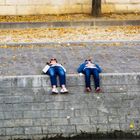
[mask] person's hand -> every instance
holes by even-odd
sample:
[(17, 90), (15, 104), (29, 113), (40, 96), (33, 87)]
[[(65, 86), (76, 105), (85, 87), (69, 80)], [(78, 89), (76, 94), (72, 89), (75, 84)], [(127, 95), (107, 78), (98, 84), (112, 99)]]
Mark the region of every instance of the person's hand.
[(83, 74), (81, 73), (79, 73), (79, 76), (83, 76)]
[(50, 63), (48, 62), (46, 62), (46, 65), (50, 65)]

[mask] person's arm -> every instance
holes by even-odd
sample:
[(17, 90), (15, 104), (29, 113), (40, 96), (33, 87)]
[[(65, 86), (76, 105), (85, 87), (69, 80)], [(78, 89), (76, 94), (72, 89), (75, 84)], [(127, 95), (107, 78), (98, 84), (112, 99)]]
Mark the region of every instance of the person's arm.
[(97, 64), (95, 64), (97, 68), (99, 73), (103, 72), (102, 71), (102, 68)]
[(83, 73), (83, 70), (85, 66), (85, 63), (81, 64), (77, 70), (78, 73)]
[(66, 71), (65, 67), (61, 64), (58, 64), (57, 62), (58, 66), (60, 66), (66, 73)]

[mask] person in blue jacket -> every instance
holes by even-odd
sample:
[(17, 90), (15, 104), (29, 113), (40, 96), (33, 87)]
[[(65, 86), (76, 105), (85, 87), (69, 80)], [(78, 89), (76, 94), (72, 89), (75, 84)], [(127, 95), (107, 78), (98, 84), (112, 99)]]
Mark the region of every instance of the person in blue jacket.
[(100, 82), (99, 73), (103, 72), (102, 71), (102, 70), (99, 66), (98, 64), (93, 63), (91, 59), (88, 59), (83, 62), (85, 63), (83, 63), (79, 66), (78, 70), (77, 70), (80, 75), (84, 74), (85, 76), (85, 84), (86, 88), (85, 90), (86, 92), (90, 92), (92, 91), (91, 86), (90, 78), (92, 74), (93, 75), (95, 86), (95, 90), (98, 94), (101, 90), (100, 87)]
[(42, 70), (44, 74), (46, 74), (50, 76), (50, 78), (52, 89), (52, 93), (56, 94), (59, 93), (57, 87), (57, 76), (59, 76), (59, 80), (60, 86), (61, 88), (60, 93), (68, 93), (68, 91), (66, 87), (66, 70), (62, 65), (58, 63), (56, 58), (51, 58), (49, 63), (48, 61), (46, 64), (46, 65), (43, 70)]

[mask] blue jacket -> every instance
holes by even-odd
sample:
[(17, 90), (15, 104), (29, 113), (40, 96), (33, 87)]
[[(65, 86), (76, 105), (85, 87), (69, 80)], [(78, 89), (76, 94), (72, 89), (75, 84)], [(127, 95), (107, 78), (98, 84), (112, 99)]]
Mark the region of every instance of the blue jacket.
[[(87, 62), (85, 62), (81, 64), (77, 70), (78, 73), (84, 73), (83, 69), (84, 70), (85, 69)], [(96, 67), (99, 73), (103, 72), (102, 71), (102, 70), (99, 66), (98, 64), (92, 63), (95, 64)]]

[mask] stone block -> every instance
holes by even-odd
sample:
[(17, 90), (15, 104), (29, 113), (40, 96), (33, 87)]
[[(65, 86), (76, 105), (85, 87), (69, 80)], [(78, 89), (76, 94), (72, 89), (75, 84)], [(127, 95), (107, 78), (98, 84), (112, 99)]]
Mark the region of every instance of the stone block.
[(125, 131), (130, 131), (130, 126), (129, 125), (131, 124), (127, 123), (123, 123), (121, 124), (120, 125), (120, 130)]
[(82, 13), (82, 5), (76, 4), (78, 5), (74, 4), (76, 5), (66, 6), (65, 7), (65, 13), (69, 13), (70, 14), (75, 13), (79, 14), (77, 13)]
[(102, 13), (114, 13), (115, 11), (115, 5), (113, 4), (102, 4), (102, 8), (101, 9)]
[(38, 119), (33, 119), (33, 126), (47, 126), (51, 125), (51, 118), (42, 118)]
[(43, 127), (43, 134), (54, 134), (52, 133), (57, 134), (63, 134), (68, 133), (66, 134), (71, 134), (76, 132), (76, 129), (74, 125), (59, 125), (61, 126), (57, 125), (59, 126), (53, 126)]
[(122, 104), (121, 105), (125, 108), (129, 108), (130, 106), (130, 109), (132, 105), (132, 101), (130, 100), (122, 100)]
[(36, 97), (40, 98), (40, 96), (43, 96), (50, 93), (47, 92), (49, 92), (49, 88), (45, 88), (45, 89), (41, 87), (37, 88), (32, 88), (32, 92), (33, 92), (35, 99)]
[(6, 135), (5, 130), (5, 128), (0, 128), (0, 136), (5, 136)]
[(1, 140), (10, 140), (11, 138), (11, 136), (2, 136), (1, 134), (0, 139)]
[(3, 6), (4, 5), (0, 6), (0, 15), (16, 15), (16, 6), (9, 6), (5, 5)]
[(115, 123), (119, 124), (120, 120), (120, 116), (109, 116), (108, 119), (109, 123)]
[(50, 80), (50, 78), (46, 75), (41, 78), (42, 80), (42, 85), (43, 87), (47, 87), (51, 85)]
[(32, 135), (32, 139), (35, 140), (43, 140), (41, 139), (46, 138), (46, 135), (44, 134), (39, 134), (37, 135)]
[(25, 134), (31, 135), (34, 134), (42, 134), (41, 127), (25, 127)]
[(7, 87), (5, 88), (10, 87), (11, 87), (11, 79), (10, 78), (6, 78), (0, 77), (0, 87), (4, 88)]
[[(22, 140), (30, 140), (34, 137), (31, 135), (27, 135), (23, 134), (25, 135), (12, 135), (10, 138), (10, 139), (15, 140), (21, 139)], [(9, 140), (9, 139), (8, 138), (8, 140)], [(35, 138), (35, 140), (36, 140), (36, 139)]]
[(51, 102), (49, 103), (50, 102), (46, 103), (47, 110), (48, 109), (64, 109), (64, 107), (65, 103), (63, 102)]
[(0, 120), (4, 119), (4, 112), (0, 112)]
[(51, 125), (68, 125), (68, 121), (67, 118), (51, 118)]
[(97, 116), (97, 109), (88, 108), (85, 110), (86, 109), (75, 110), (75, 115), (76, 117), (83, 116)]
[(67, 85), (70, 86), (75, 86), (75, 85), (79, 86), (83, 86), (85, 84), (84, 81), (84, 76), (80, 76), (77, 75), (73, 76), (67, 77)]
[[(41, 6), (46, 5), (50, 5), (51, 3), (51, 1), (47, 0), (39, 0), (41, 1), (35, 0), (28, 0), (28, 5), (43, 5)], [(18, 1), (23, 5), (23, 1), (21, 0)]]
[(1, 98), (3, 101), (3, 103), (11, 104), (14, 103), (21, 103), (22, 97), (20, 96), (3, 96), (5, 97)]
[(128, 12), (140, 12), (140, 1), (139, 3), (131, 4), (128, 5)]
[[(77, 91), (77, 86), (68, 86), (69, 93), (73, 95), (73, 94), (76, 94), (77, 96), (81, 96), (79, 94), (85, 94), (85, 91), (84, 91), (85, 90), (85, 86), (84, 85), (83, 86), (78, 86), (79, 87)], [(78, 94), (78, 95), (77, 94)]]
[(116, 123), (114, 124), (109, 124), (108, 128), (108, 132), (109, 131), (121, 130), (120, 125)]
[(12, 87), (10, 91), (10, 95), (11, 94), (14, 96), (24, 96), (28, 95), (26, 96), (33, 95), (34, 95), (34, 90), (31, 88), (25, 88), (27, 87), (23, 88), (18, 88)]
[(18, 0), (5, 0), (5, 4), (8, 5), (15, 5), (16, 6), (18, 2)]
[(96, 132), (96, 125), (76, 125), (76, 132), (79, 133), (84, 132), (91, 133)]
[(5, 5), (5, 0), (0, 0), (0, 5)]
[(24, 129), (20, 127), (16, 128), (6, 128), (6, 135), (23, 135), (24, 133)]
[[(21, 0), (16, 0), (19, 2), (17, 2), (19, 6), (31, 5), (30, 1), (31, 2), (34, 0), (23, 0), (25, 1)], [(32, 5), (34, 5), (33, 3)], [(11, 1), (12, 1), (13, 0), (11, 0)], [(41, 1), (42, 1), (43, 0), (41, 0)]]
[(88, 104), (86, 103), (84, 103), (80, 104), (76, 102), (76, 103), (69, 102), (65, 102), (65, 109), (72, 109), (70, 108), (79, 109), (84, 109), (88, 108)]
[[(5, 88), (0, 87), (0, 96), (6, 96), (11, 95), (11, 88), (6, 87), (8, 88), (5, 87)], [(3, 100), (0, 101), (3, 102)]]
[[(48, 5), (34, 5), (34, 9), (33, 7), (34, 11), (33, 12), (37, 14), (62, 14), (58, 11), (61, 9), (57, 6), (53, 6), (50, 4)], [(27, 14), (28, 14), (28, 13), (27, 12)]]
[(112, 107), (110, 108), (114, 107), (112, 108), (117, 107), (121, 107), (121, 102), (122, 104), (121, 98), (113, 97), (109, 97), (108, 99), (107, 97), (104, 103), (106, 106), (107, 107)]
[(81, 124), (85, 125), (89, 125), (90, 124), (90, 120), (89, 117), (71, 117), (70, 119), (70, 123), (73, 125), (81, 125), (79, 124), (83, 125)]
[(89, 14), (90, 13), (92, 8), (91, 4), (87, 5), (82, 5), (82, 13)]
[(26, 111), (32, 110), (32, 104), (30, 103), (23, 103), (19, 104), (13, 104), (14, 110), (17, 111), (25, 111), (28, 110)]
[[(18, 5), (17, 8), (16, 14), (19, 15), (33, 15), (37, 14), (36, 11), (36, 6), (32, 5)], [(45, 12), (44, 14), (46, 14)]]
[(15, 127), (15, 123), (13, 119), (9, 120), (3, 120), (3, 127)]
[(33, 79), (32, 77), (28, 77), (20, 76), (21, 77), (16, 77), (12, 79), (12, 87), (23, 88), (27, 87), (25, 88), (31, 88), (32, 87), (32, 83)]
[(102, 89), (104, 93), (126, 93), (128, 89), (127, 90), (128, 86), (126, 85), (105, 85), (107, 86), (103, 86)]
[(96, 132), (98, 129), (98, 132), (107, 132), (108, 130), (108, 124), (97, 124), (96, 127)]
[(115, 4), (115, 12), (124, 12), (122, 13), (128, 12), (128, 4)]
[(68, 109), (63, 110), (65, 109), (56, 109), (58, 110), (52, 109), (54, 110), (49, 110), (45, 111), (41, 114), (43, 118), (45, 117), (49, 118), (48, 117), (52, 118), (53, 117), (59, 117), (62, 118), (60, 117), (65, 118), (68, 116), (73, 116), (74, 114), (73, 110), (71, 109), (68, 110)]
[(37, 110), (46, 110), (46, 104), (44, 103), (23, 103), (19, 104), (13, 104), (14, 108), (14, 110), (19, 111), (24, 111)]
[(135, 98), (133, 101), (132, 99), (132, 104), (133, 108), (136, 107), (140, 107), (140, 98), (138, 97), (139, 98)]
[(140, 85), (127, 85), (127, 88), (129, 92), (140, 92)]
[(32, 103), (32, 110), (46, 110), (47, 108), (46, 103)]
[(5, 111), (4, 114), (4, 118), (7, 119), (22, 119), (23, 117), (23, 112), (21, 111), (7, 111), (9, 112)]
[(129, 0), (130, 2), (128, 3), (133, 4), (139, 4), (140, 2), (139, 0)]
[(14, 109), (12, 104), (1, 104), (0, 107), (0, 111), (4, 111), (2, 110), (7, 111), (13, 111)]
[(38, 110), (34, 111), (30, 110), (32, 111), (24, 111), (23, 116), (26, 120), (27, 119), (29, 118), (30, 119), (41, 118), (42, 111), (36, 111)]
[(130, 3), (130, 0), (118, 0), (120, 1), (116, 0), (106, 0), (106, 3), (112, 3), (117, 4), (115, 3), (125, 4)]
[(14, 126), (17, 127), (23, 127), (24, 126), (25, 127), (34, 125), (33, 124), (33, 120), (31, 119), (16, 119), (14, 122)]
[(37, 87), (41, 87), (42, 83), (42, 78), (40, 77), (34, 77), (32, 80), (32, 86), (33, 88)]
[(97, 123), (102, 124), (107, 124), (108, 122), (108, 120), (107, 115), (101, 116), (97, 115), (99, 116), (94, 117), (90, 117), (91, 124), (99, 124)]
[(21, 98), (21, 103), (31, 103), (36, 102), (34, 98), (34, 96), (28, 95), (30, 96), (27, 95), (19, 97)]
[(101, 79), (102, 85), (118, 85), (133, 84), (137, 84), (139, 79), (139, 76), (135, 74), (130, 74), (132, 75), (125, 73), (127, 74), (111, 74), (113, 75), (107, 74), (101, 75)]
[(108, 111), (109, 111), (109, 115), (117, 115), (118, 113), (118, 108), (109, 108)]

